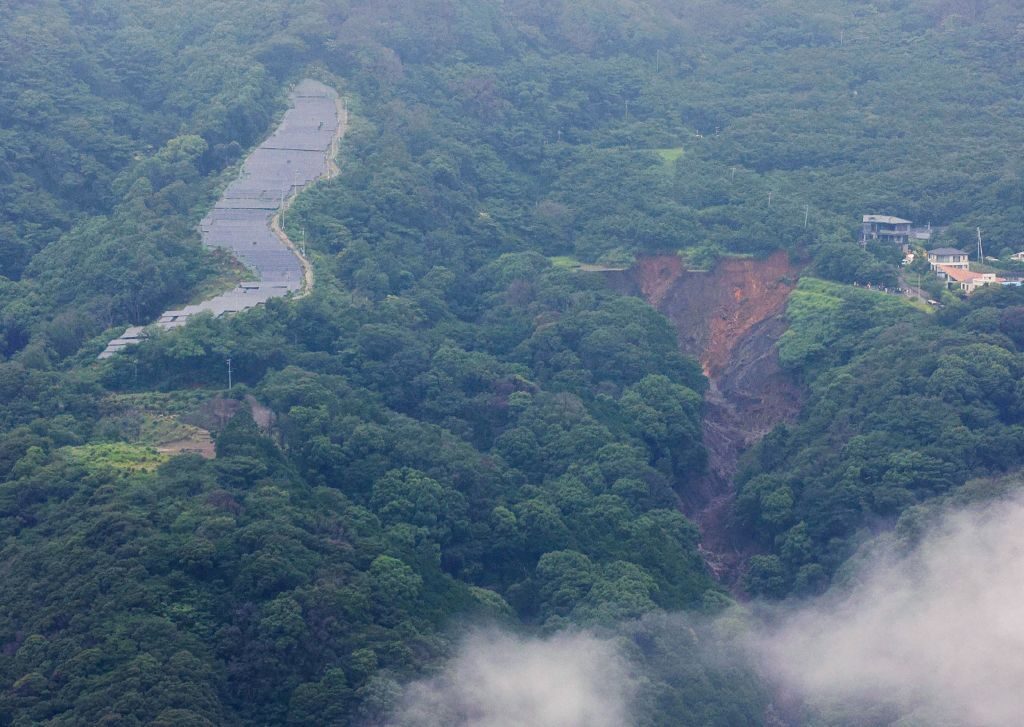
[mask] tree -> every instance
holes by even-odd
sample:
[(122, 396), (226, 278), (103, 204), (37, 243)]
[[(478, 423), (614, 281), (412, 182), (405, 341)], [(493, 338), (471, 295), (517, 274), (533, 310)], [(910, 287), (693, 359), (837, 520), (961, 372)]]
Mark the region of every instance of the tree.
[(549, 616), (555, 615), (567, 616), (582, 602), (594, 585), (597, 575), (589, 558), (579, 552), (567, 550), (547, 552), (537, 562), (536, 573), (542, 614)]

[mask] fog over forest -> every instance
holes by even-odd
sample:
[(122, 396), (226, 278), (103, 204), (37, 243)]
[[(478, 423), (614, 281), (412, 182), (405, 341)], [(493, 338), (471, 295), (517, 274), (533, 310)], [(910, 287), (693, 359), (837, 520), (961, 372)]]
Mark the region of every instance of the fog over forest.
[[(667, 628), (708, 632), (727, 629), (734, 640), (724, 657), (746, 660), (784, 693), (797, 693), (819, 707), (837, 706), (864, 714), (895, 704), (912, 719), (928, 724), (963, 724), (1010, 727), (1024, 714), (1024, 699), (1019, 688), (1024, 678), (1024, 628), (1017, 607), (1024, 595), (1024, 559), (1012, 557), (1024, 553), (1024, 500), (1017, 498), (947, 512), (919, 536), (919, 542), (907, 551), (889, 542), (876, 543), (834, 592), (794, 605), (751, 604), (724, 617), (725, 625), (679, 615)], [(630, 663), (611, 635), (580, 632), (544, 638), (514, 636), (494, 631), (480, 631), (464, 640), (455, 659), (437, 677), (410, 685), (392, 722), (397, 725), (471, 724), (492, 727), (525, 724), (541, 727), (631, 724), (631, 701), (645, 679), (640, 666)], [(699, 651), (678, 658), (716, 658)]]

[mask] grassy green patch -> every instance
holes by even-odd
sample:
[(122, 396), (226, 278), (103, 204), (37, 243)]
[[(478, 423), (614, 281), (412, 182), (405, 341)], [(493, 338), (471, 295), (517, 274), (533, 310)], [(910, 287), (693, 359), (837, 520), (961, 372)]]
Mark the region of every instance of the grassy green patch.
[(925, 313), (932, 314), (936, 313), (936, 308), (934, 306), (930, 305), (923, 299), (914, 297), (916, 298), (905, 298), (906, 302), (911, 306)]
[(206, 440), (209, 435), (200, 427), (184, 422), (182, 418), (198, 411), (211, 399), (212, 393), (204, 390), (183, 390), (168, 392), (149, 392), (111, 395), (104, 402), (104, 416), (101, 421), (101, 429), (104, 438), (122, 440), (134, 444), (152, 447), (159, 447), (166, 444), (191, 440), (198, 441)]
[(673, 164), (684, 155), (684, 147), (677, 147), (675, 148), (664, 148), (652, 150), (663, 160), (663, 162), (669, 165)]
[(973, 261), (969, 263), (970, 270), (974, 272), (1002, 274), (1006, 273), (1006, 270), (1002, 267), (997, 267), (987, 262), (983, 263)]
[(138, 434), (137, 443), (142, 445), (155, 447), (174, 442), (197, 439), (204, 435), (204, 430), (192, 425), (183, 423), (176, 416), (147, 412), (141, 414), (141, 420)]
[[(786, 368), (805, 368), (827, 357), (842, 338), (853, 340), (869, 328), (888, 325), (915, 316), (919, 306), (905, 298), (870, 289), (841, 284), (810, 277), (803, 277), (790, 297), (786, 312), (789, 327), (779, 340), (779, 360)], [(847, 315), (850, 309), (857, 310), (857, 315)]]
[(834, 299), (851, 300), (860, 298), (874, 301), (876, 308), (885, 314), (902, 312), (908, 307), (916, 307), (908, 298), (884, 292), (880, 290), (830, 281), (805, 275), (800, 280), (794, 295), (809, 294), (820, 294)]
[(153, 472), (170, 457), (161, 454), (151, 447), (118, 442), (114, 443), (90, 444), (73, 447), (67, 447), (60, 450), (65, 456), (91, 470), (113, 470), (126, 473)]
[(579, 260), (571, 256), (564, 255), (562, 256), (553, 256), (548, 258), (554, 267), (565, 269), (579, 269), (582, 264)]

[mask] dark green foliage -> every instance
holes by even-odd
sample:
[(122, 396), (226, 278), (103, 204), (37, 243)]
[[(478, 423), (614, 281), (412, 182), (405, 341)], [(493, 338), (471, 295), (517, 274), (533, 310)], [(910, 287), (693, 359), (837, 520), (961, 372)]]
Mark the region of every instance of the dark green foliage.
[(747, 666), (747, 659), (736, 643), (743, 630), (742, 619), (726, 616), (712, 623), (696, 617), (650, 613), (641, 619), (625, 624), (620, 630), (629, 642), (629, 655), (642, 665), (645, 679), (637, 694), (633, 710), (637, 724), (642, 726), (667, 725), (699, 726), (710, 725), (755, 725), (772, 724), (774, 716), (770, 696), (764, 686)]
[[(447, 152), (454, 117), (429, 129), (385, 94), (371, 113), (380, 129), (353, 128), (344, 177), (300, 199), (288, 224), (303, 224), (321, 261), (316, 292), (298, 303), (279, 302), (226, 321), (200, 317), (182, 332), (162, 333), (98, 370), (103, 386), (114, 389), (220, 386), (228, 354), (236, 377), (277, 413), (276, 444), (243, 412), (218, 432), (215, 462), (179, 456), (152, 475), (80, 468), (61, 448), (110, 436), (98, 423), (102, 389), (74, 375), (40, 373), (96, 332), (94, 306), (104, 324), (148, 319), (203, 273), (192, 227), (211, 197), (216, 172), (265, 130), (266, 116), (245, 121), (245, 108), (268, 110), (275, 84), (245, 50), (223, 40), (196, 47), (193, 62), (255, 79), (239, 113), (223, 99), (247, 84), (240, 80), (161, 77), (156, 86), (192, 103), (187, 111), (160, 109), (157, 92), (146, 107), (179, 121), (169, 134), (140, 121), (158, 152), (142, 150), (111, 173), (104, 202), (76, 212), (26, 267), (23, 279), (2, 289), (7, 352), (23, 360), (4, 366), (2, 525), (9, 567), (0, 640), (15, 655), (41, 651), (40, 658), (1, 659), (0, 721), (50, 719), (78, 725), (118, 720), (162, 723), (340, 723), (379, 720), (395, 697), (395, 685), (443, 655), (448, 622), (483, 617), (558, 625), (567, 615), (581, 623), (609, 623), (662, 607), (700, 606), (717, 591), (696, 551), (696, 529), (674, 510), (673, 483), (700, 470), (699, 393), (705, 385), (697, 364), (680, 356), (668, 323), (646, 305), (608, 293), (602, 282), (559, 270), (532, 249), (532, 232), (499, 208), (532, 208), (530, 174), (499, 136), (476, 141), (475, 172)], [(568, 604), (542, 562), (566, 551), (593, 564), (594, 576)], [(304, 43), (283, 37), (255, 53), (288, 75), (288, 52)], [(561, 208), (539, 206), (536, 219), (556, 230)], [(369, 69), (353, 73), (357, 87), (377, 76)], [(72, 307), (91, 318), (82, 324), (60, 311)], [(489, 121), (481, 116), (472, 131), (490, 137)], [(227, 6), (222, 23), (232, 24), (236, 9)], [(61, 14), (56, 2), (36, 12)], [(125, 6), (126, 18), (149, 11)]]
[[(232, 355), (236, 376), (277, 414), (277, 445), (261, 433), (247, 413), (239, 414), (218, 433), (214, 463), (178, 458), (154, 475), (94, 483), (115, 503), (101, 512), (77, 506), (92, 497), (62, 460), (58, 444), (23, 434), (12, 452), (6, 520), (16, 548), (65, 542), (64, 530), (36, 530), (37, 523), (69, 518), (91, 533), (90, 549), (119, 532), (120, 561), (134, 575), (133, 589), (158, 589), (160, 604), (187, 597), (172, 613), (176, 631), (166, 640), (200, 638), (206, 651), (187, 647), (213, 676), (199, 679), (215, 701), (194, 713), (212, 721), (295, 722), (335, 694), (334, 715), (375, 714), (394, 698), (391, 678), (406, 677), (429, 664), (447, 648), (439, 636), (450, 621), (482, 617), (520, 620), (555, 628), (566, 620), (602, 625), (662, 608), (700, 607), (717, 594), (696, 549), (697, 531), (676, 509), (672, 485), (700, 470), (699, 393), (705, 383), (696, 364), (679, 356), (667, 321), (640, 302), (612, 295), (599, 281), (558, 271), (543, 257), (511, 252), (476, 272), (463, 287), (439, 267), (374, 304), (337, 292), (328, 271), (314, 294), (294, 305), (277, 302), (233, 319), (200, 318), (183, 330), (158, 335), (102, 368), (108, 387), (190, 386), (220, 382), (225, 355)], [(567, 552), (592, 564), (594, 576), (567, 596), (547, 562)], [(11, 601), (10, 641), (27, 628), (39, 604)], [(34, 381), (66, 381), (7, 363), (12, 393)], [(95, 417), (76, 412), (80, 438), (96, 437)], [(132, 714), (150, 720), (146, 710), (183, 708), (144, 698)], [(35, 704), (10, 707), (11, 713), (52, 709), (55, 701), (41, 696)], [(104, 624), (85, 620), (81, 640), (99, 640)], [(95, 668), (115, 682), (123, 664), (114, 661)], [(27, 568), (17, 578), (48, 580), (58, 575)], [(69, 697), (59, 697), (70, 713), (94, 715)], [(73, 635), (62, 625), (49, 637), (63, 643)], [(152, 614), (157, 595), (133, 607)], [(23, 394), (23, 404), (47, 410)]]
[[(706, 658), (691, 630), (659, 622), (658, 609), (720, 610), (725, 600), (700, 561), (696, 528), (678, 512), (674, 489), (701, 472), (700, 399), (706, 386), (698, 364), (679, 355), (671, 325), (645, 303), (610, 293), (601, 277), (553, 267), (549, 254), (620, 265), (639, 252), (684, 250), (691, 265), (709, 265), (722, 253), (766, 254), (782, 247), (827, 279), (894, 286), (895, 251), (852, 241), (860, 213), (889, 213), (951, 225), (949, 239), (967, 245), (977, 224), (1003, 253), (1024, 225), (1019, 163), (1020, 10), (1014, 2), (819, 3), (799, 10), (777, 3), (412, 2), (44, 0), (0, 5), (0, 563), (0, 724), (382, 724), (404, 681), (432, 667), (450, 651), (448, 632), (480, 617), (547, 629), (641, 619), (626, 628), (651, 676), (637, 705), (640, 724), (763, 724), (772, 714), (752, 676)], [(770, 597), (821, 590), (867, 528), (911, 523), (915, 505), (956, 489), (968, 476), (1020, 464), (1022, 448), (1024, 303), (1015, 291), (988, 291), (931, 317), (873, 292), (806, 281), (791, 302), (781, 360), (811, 391), (803, 419), (768, 436), (741, 471), (737, 519), (766, 552), (752, 559), (747, 588)], [(221, 320), (201, 317), (94, 368), (104, 329), (149, 321), (166, 306), (182, 304), (214, 270), (194, 227), (245, 150), (269, 130), (286, 82), (308, 72), (341, 84), (354, 109), (339, 178), (301, 196), (284, 223), (305, 231), (318, 273), (314, 294)], [(272, 439), (242, 413), (219, 431), (215, 462), (182, 455), (150, 475), (80, 462), (66, 449), (122, 436), (100, 422), (109, 391), (223, 388), (226, 356), (239, 382), (277, 414)]]
[[(216, 8), (185, 1), (170, 9), (139, 1), (98, 4), (44, 0), (37, 3), (6, 4), (0, 11), (0, 214), (0, 358), (24, 351), (25, 361), (40, 367), (75, 353), (85, 340), (112, 326), (147, 322), (168, 306), (186, 301), (192, 288), (213, 270), (212, 261), (200, 251), (196, 224), (214, 197), (219, 171), (238, 161), (242, 150), (263, 135), (279, 101), (281, 68), (267, 69), (256, 61), (255, 45), (269, 37), (277, 12), (269, 2)], [(253, 13), (259, 14), (267, 25), (238, 22)]]
[(781, 341), (780, 358), (804, 376), (812, 393), (799, 423), (773, 432), (754, 450), (742, 471), (735, 515), (739, 526), (774, 554), (753, 559), (747, 585), (755, 593), (777, 596), (796, 590), (818, 590), (827, 583), (826, 577), (848, 557), (866, 528), (893, 521), (911, 506), (948, 493), (971, 477), (1000, 472), (1019, 464), (1024, 456), (1024, 356), (1011, 338), (1016, 312), (1024, 297), (1018, 288), (979, 291), (966, 303), (931, 316), (883, 294), (803, 280), (788, 306), (791, 326)]
[[(4, 504), (4, 537), (12, 538), (3, 552), (8, 584), (23, 586), (5, 593), (5, 615), (0, 630), (14, 657), (0, 661), (6, 685), (0, 705), (0, 718), (56, 719), (69, 724), (99, 723), (117, 713), (148, 722), (167, 710), (190, 709), (197, 724), (296, 720), (311, 705), (340, 699), (330, 710), (344, 710), (352, 692), (370, 676), (366, 669), (343, 670), (349, 654), (376, 654), (383, 667), (414, 669), (412, 633), (438, 625), (455, 604), (472, 600), (466, 588), (437, 573), (430, 579), (435, 598), (417, 599), (423, 578), (389, 552), (382, 526), (334, 491), (314, 491), (283, 472), (238, 484), (215, 463), (182, 457), (154, 475), (123, 479), (103, 474), (83, 477), (57, 455), (43, 470), (47, 481), (71, 484), (46, 486), (32, 503)], [(31, 481), (20, 477), (3, 486), (7, 492), (24, 489)], [(30, 587), (27, 579), (62, 584), (58, 589)], [(32, 524), (40, 520), (60, 530), (60, 539)], [(274, 455), (268, 450), (261, 460), (267, 473), (274, 469)]]

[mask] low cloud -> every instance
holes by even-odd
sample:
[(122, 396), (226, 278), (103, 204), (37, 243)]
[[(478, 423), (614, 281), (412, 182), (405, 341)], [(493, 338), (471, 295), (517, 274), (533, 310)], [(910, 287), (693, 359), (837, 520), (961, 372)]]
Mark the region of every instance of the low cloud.
[(1007, 727), (1024, 723), (1024, 501), (1017, 499), (950, 515), (928, 531), (918, 547), (908, 554), (877, 559), (858, 573), (855, 584), (840, 595), (829, 595), (782, 618), (781, 623), (763, 632), (754, 645), (762, 670), (815, 704), (891, 705), (933, 725), (940, 721), (989, 727)]
[[(822, 724), (970, 725), (974, 727), (1019, 727), (1024, 719), (1024, 497), (947, 515), (931, 524), (914, 549), (876, 545), (844, 587), (797, 607), (754, 609), (758, 617), (741, 608), (709, 623), (689, 615), (655, 614), (621, 628), (621, 643), (582, 632), (563, 633), (546, 639), (516, 637), (494, 629), (472, 633), (439, 676), (410, 685), (388, 725), (395, 727), (620, 727), (632, 724), (635, 710), (647, 697), (634, 698), (644, 687), (663, 681), (674, 684), (706, 670), (743, 675), (753, 667), (777, 688), (773, 724), (799, 724), (806, 709), (823, 716)], [(669, 650), (652, 661), (630, 648), (631, 662), (617, 645), (630, 643), (637, 628)]]
[(628, 663), (613, 643), (584, 633), (563, 633), (547, 639), (519, 638), (496, 631), (480, 631), (468, 637), (455, 657), (438, 677), (410, 685), (397, 712), (388, 724), (398, 727), (567, 727), (621, 727), (630, 724), (629, 705), (635, 684)]

